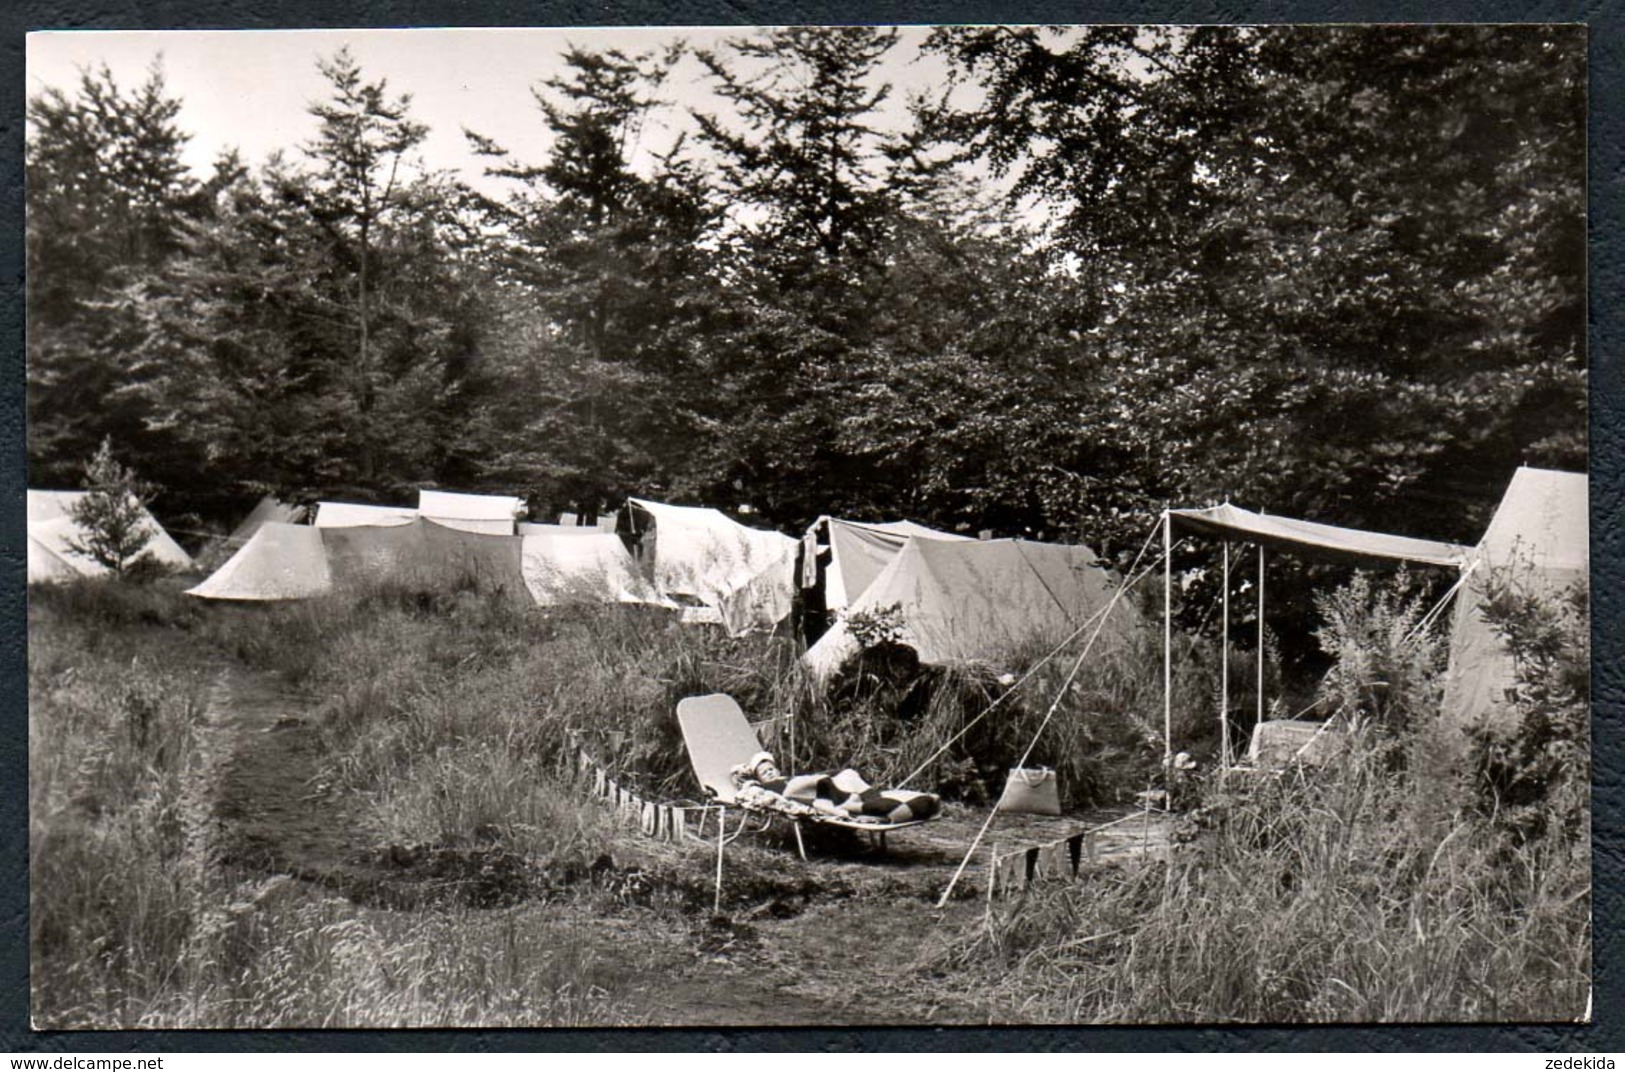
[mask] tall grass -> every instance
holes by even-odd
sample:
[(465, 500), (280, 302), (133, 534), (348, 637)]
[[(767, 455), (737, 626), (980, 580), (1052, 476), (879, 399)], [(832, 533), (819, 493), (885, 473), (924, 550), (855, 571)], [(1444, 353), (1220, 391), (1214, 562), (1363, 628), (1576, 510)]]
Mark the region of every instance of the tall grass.
[(35, 590), (30, 611), (30, 780), (33, 1006), (37, 1026), (393, 1026), (617, 1023), (631, 1018), (610, 992), (637, 973), (635, 963), (606, 963), (583, 929), (597, 890), (587, 886), (561, 906), (524, 905), (493, 912), (442, 904), (415, 911), (385, 912), (358, 907), (302, 880), (241, 873), (220, 863), (215, 799), (224, 771), (244, 742), (218, 725), (228, 697), (221, 654), (241, 657), (320, 701), (315, 712), (335, 789), (366, 805), (355, 846), (496, 844), (492, 851), (554, 860), (595, 854), (615, 838), (597, 807), (565, 797), (549, 778), (559, 722), (539, 717), (529, 672), (556, 623), (465, 598), (378, 591), (359, 601), (256, 608), (202, 607), (169, 588), (88, 583)]
[(1095, 872), (1079, 884), (1036, 888), (965, 933), (944, 960), (986, 989), (992, 1019), (1095, 1022), (1260, 1022), (1574, 1019), (1583, 1013), (1590, 984), (1590, 847), (1586, 834), (1554, 823), (1534, 837), (1483, 800), (1484, 781), (1461, 763), (1461, 731), (1437, 718), (1437, 640), (1412, 628), (1421, 610), (1406, 594), (1360, 580), (1325, 603), (1323, 640), (1339, 659), (1323, 697), (1355, 726), (1353, 745), (1326, 769), (1295, 767), (1283, 775), (1208, 775), (1202, 806), (1189, 813), (1178, 847), (1159, 859)]

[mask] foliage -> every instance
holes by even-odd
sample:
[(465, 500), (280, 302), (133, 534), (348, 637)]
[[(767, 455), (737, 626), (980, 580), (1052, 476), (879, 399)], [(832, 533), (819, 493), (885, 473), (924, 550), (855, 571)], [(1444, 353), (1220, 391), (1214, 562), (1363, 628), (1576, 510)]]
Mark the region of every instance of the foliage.
[(894, 644), (902, 639), (904, 623), (900, 603), (847, 614), (844, 619), (846, 626), (860, 647), (867, 649), (884, 644)]
[(1082, 449), (1102, 435), (1119, 451), (1112, 468), (1053, 449), (1046, 459), (1084, 478), (1063, 490), (1091, 529), (1122, 541), (1121, 512), (1141, 516), (1158, 501), (1231, 498), (1283, 512), (1393, 531), (1471, 539), (1516, 458), (1572, 468), (1583, 463), (1583, 44), (1572, 29), (1367, 27), (1167, 28), (1094, 27), (1078, 30), (944, 28), (932, 43), (984, 92), (976, 106), (935, 115), (943, 136), (1013, 178), (1016, 194), (1043, 197), (1062, 213), (1052, 243), (1069, 254), (1102, 302), (1083, 330), (1083, 347), (1099, 357), (1100, 388), (1073, 422)]
[(137, 480), (133, 471), (119, 464), (112, 452), (111, 441), (105, 438), (93, 458), (87, 461), (83, 485), (87, 491), (70, 507), (69, 515), (80, 532), (68, 538), (67, 545), (72, 552), (85, 556), (119, 577), (138, 571), (151, 576), (155, 561), (146, 548), (154, 535), (146, 509), (152, 493), (150, 487)]
[(967, 927), (938, 968), (961, 970), (985, 995), (984, 1013), (993, 1020), (1094, 1023), (1197, 1022), (1213, 1023), (1570, 1020), (1582, 1014), (1590, 988), (1589, 845), (1555, 838), (1528, 844), (1511, 863), (1501, 855), (1499, 836), (1484, 819), (1439, 800), (1453, 789), (1433, 771), (1397, 771), (1362, 732), (1344, 762), (1330, 769), (1213, 788), (1169, 858), (1090, 867), (1077, 882), (1040, 886), (1018, 900), (994, 905), (989, 920)]
[[(420, 164), (425, 127), (347, 52), (321, 61), (328, 88), (311, 142), (256, 169), (228, 156), (203, 180), (180, 165), (179, 106), (156, 71), (132, 93), (102, 70), (29, 103), (30, 465), (38, 482), (68, 471), (110, 433), (143, 473), (203, 514), (223, 514), (249, 495), (389, 499), (425, 483), (522, 491), (543, 508), (594, 512), (630, 491), (754, 507), (770, 524), (801, 527), (821, 513), (909, 515), (940, 526), (1081, 539), (1121, 562), (1163, 506), (1230, 498), (1277, 512), (1418, 535), (1472, 539), (1515, 463), (1584, 465), (1583, 38), (1573, 26), (1441, 27), (947, 28), (931, 38), (967, 91), (913, 100), (909, 127), (891, 122), (896, 33), (872, 28), (782, 28), (734, 38), (698, 57), (714, 95), (695, 140), (651, 161), (637, 150), (681, 55), (572, 48), (534, 91), (547, 155), (530, 162), (473, 136), (512, 195), (493, 201)], [(1275, 590), (1307, 610), (1309, 578), (1286, 573)], [(1290, 647), (1309, 630), (1297, 619), (1282, 624)]]
[(1519, 843), (1539, 839), (1546, 834), (1583, 839), (1589, 837), (1591, 709), (1590, 704), (1590, 616), (1588, 583), (1583, 579), (1557, 592), (1540, 591), (1518, 569), (1493, 570), (1484, 582), (1482, 614), (1503, 641), (1514, 667), (1506, 698), (1509, 716), (1467, 728), (1471, 738), (1470, 763), (1480, 808)]
[(1427, 591), (1403, 570), (1383, 584), (1364, 571), (1356, 574), (1347, 584), (1314, 600), (1323, 624), (1315, 633), (1323, 651), (1334, 660), (1320, 686), (1318, 699), (1327, 717), (1341, 717), (1351, 724), (1370, 723), (1394, 734), (1417, 725), (1437, 711), (1440, 697), (1438, 676), (1442, 668), (1444, 652), (1437, 629), (1429, 629)]

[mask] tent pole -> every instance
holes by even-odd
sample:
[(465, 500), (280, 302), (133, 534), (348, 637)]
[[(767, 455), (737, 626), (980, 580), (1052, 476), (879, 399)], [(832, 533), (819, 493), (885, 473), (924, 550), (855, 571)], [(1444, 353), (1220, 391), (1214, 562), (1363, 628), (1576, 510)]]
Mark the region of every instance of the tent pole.
[(1231, 543), (1227, 538), (1223, 545), (1221, 675), (1222, 680), (1220, 714), (1221, 744), (1221, 779), (1228, 770), (1232, 762), (1228, 715), (1229, 679), (1229, 625), (1230, 555)]
[(1171, 647), (1172, 630), (1171, 621), (1171, 556), (1172, 552), (1171, 515), (1166, 509), (1163, 513), (1164, 543), (1164, 698), (1165, 741), (1164, 770), (1165, 783), (1171, 779), (1171, 714), (1172, 702)]
[(1257, 673), (1256, 721), (1261, 724), (1264, 720), (1265, 638), (1264, 616), (1265, 612), (1265, 551), (1264, 546), (1261, 541), (1258, 546)]

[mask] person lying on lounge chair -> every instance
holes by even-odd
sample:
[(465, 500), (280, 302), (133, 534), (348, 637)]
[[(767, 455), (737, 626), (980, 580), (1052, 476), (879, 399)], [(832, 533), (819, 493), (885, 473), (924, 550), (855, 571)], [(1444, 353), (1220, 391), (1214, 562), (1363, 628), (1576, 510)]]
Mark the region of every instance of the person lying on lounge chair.
[(882, 791), (871, 787), (851, 768), (835, 772), (785, 777), (780, 771), (772, 754), (760, 751), (745, 763), (733, 767), (730, 774), (737, 791), (737, 799), (748, 806), (774, 809), (791, 816), (825, 816), (890, 823), (908, 822), (927, 819), (936, 813), (940, 802), (936, 795), (907, 790)]

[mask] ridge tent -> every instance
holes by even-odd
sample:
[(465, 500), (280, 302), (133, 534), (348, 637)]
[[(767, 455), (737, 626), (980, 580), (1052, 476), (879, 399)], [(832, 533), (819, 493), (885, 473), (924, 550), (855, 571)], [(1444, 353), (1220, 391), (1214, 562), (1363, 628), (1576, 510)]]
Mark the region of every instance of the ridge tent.
[(323, 528), (397, 526), (409, 523), (419, 517), (416, 510), (406, 507), (394, 507), (336, 502), (317, 502), (313, 525)]
[(419, 489), (417, 514), (446, 527), (495, 535), (515, 535), (515, 519), (524, 514), (527, 508), (524, 500), (515, 497), (447, 492), (429, 489)]
[(635, 557), (662, 597), (692, 600), (716, 611), (730, 635), (772, 630), (788, 617), (793, 602), (795, 557), (800, 542), (781, 533), (749, 528), (710, 508), (676, 506), (630, 498), (618, 518), (617, 532), (633, 546)]
[(875, 580), (911, 537), (964, 542), (969, 537), (932, 529), (909, 521), (863, 523), (822, 516), (808, 530), (804, 549), (815, 552), (816, 570), (808, 568), (804, 558), (803, 588), (815, 588), (822, 581), (824, 609), (832, 611), (848, 606)]
[(1455, 606), (1442, 713), (1453, 725), (1462, 726), (1504, 718), (1506, 690), (1514, 683), (1514, 664), (1503, 640), (1484, 618), (1485, 582), (1493, 569), (1530, 594), (1555, 597), (1574, 584), (1585, 584), (1589, 568), (1589, 499), (1586, 475), (1520, 466), (1515, 473), (1485, 533), (1473, 554), (1469, 574)]
[[(71, 510), (89, 493), (84, 491), (40, 491), (29, 489), (26, 496), (30, 559), (38, 566), (38, 572), (31, 566), (28, 580), (66, 579), (59, 565), (49, 561), (47, 555), (53, 556), (79, 576), (101, 576), (109, 571), (89, 557), (71, 549), (70, 541), (84, 542), (85, 533), (71, 517)], [(193, 559), (143, 507), (141, 511), (141, 523), (149, 538), (143, 551), (171, 569), (186, 570), (194, 567)]]
[[(944, 540), (912, 536), (866, 589), (847, 607), (847, 614), (804, 654), (804, 662), (817, 680), (826, 681), (861, 648), (849, 626), (851, 616), (898, 607), (901, 617), (901, 641), (916, 650), (922, 664), (939, 665), (994, 663), (1033, 643), (1053, 642), (1076, 630), (1111, 601), (1114, 587), (1089, 547), (1014, 540)], [(1124, 603), (1116, 613), (1123, 615), (1103, 626), (1101, 637), (1125, 635), (1131, 610)]]
[(473, 590), (506, 599), (530, 602), (521, 564), (521, 537), (489, 535), (451, 528), (420, 517), (399, 524), (379, 526), (348, 526), (324, 529), (322, 539), (331, 576), (335, 587), (380, 583), (399, 584), (431, 590)]
[(590, 526), (580, 526), (583, 535), (532, 534), (522, 535), (522, 578), (537, 605), (547, 606), (568, 603), (644, 603), (671, 607), (671, 602), (661, 598), (650, 582), (639, 573), (629, 553), (619, 537)]
[[(27, 533), (27, 569), (26, 580), (28, 584), (68, 581), (87, 574), (83, 572), (70, 560), (71, 555), (64, 547), (60, 552), (52, 544), (60, 545), (60, 541), (50, 538), (44, 531), (51, 526), (60, 527), (65, 518), (30, 524)], [(94, 564), (86, 561), (86, 565), (94, 568)]]
[(264, 524), (272, 522), (287, 524), (295, 524), (304, 520), (307, 512), (304, 507), (285, 503), (274, 497), (268, 495), (262, 498), (225, 540), (233, 548), (242, 548)]
[(245, 544), (202, 583), (188, 590), (185, 594), (210, 599), (256, 601), (293, 600), (321, 595), (331, 590), (332, 582), (323, 541), (325, 530), (311, 526), (271, 520), (261, 523)]

